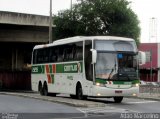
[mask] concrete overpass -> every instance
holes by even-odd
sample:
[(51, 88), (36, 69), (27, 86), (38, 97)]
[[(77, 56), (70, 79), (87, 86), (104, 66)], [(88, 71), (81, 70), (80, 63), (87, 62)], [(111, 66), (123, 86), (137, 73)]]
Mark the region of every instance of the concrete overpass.
[[(30, 74), (30, 70), (27, 66), (31, 63), (31, 56), (33, 47), (37, 44), (41, 44), (48, 43), (49, 35), (49, 17), (47, 16), (36, 15), (10, 12), (0, 11), (0, 63), (0, 89), (2, 84), (4, 88), (16, 88), (23, 89), (27, 86), (26, 88), (30, 88)], [(26, 83), (26, 85), (22, 85), (22, 83)]]
[(28, 14), (17, 13), (9, 12), (4, 12), (0, 11), (0, 42), (34, 42), (41, 43), (39, 42), (45, 43), (43, 42), (48, 42), (48, 35), (49, 17), (47, 16), (36, 15)]

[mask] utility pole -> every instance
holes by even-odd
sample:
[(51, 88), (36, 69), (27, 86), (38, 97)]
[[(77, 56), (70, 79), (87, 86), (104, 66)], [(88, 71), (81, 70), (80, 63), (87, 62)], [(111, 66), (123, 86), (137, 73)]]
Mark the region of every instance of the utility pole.
[(50, 15), (49, 19), (50, 17), (49, 22), (49, 43), (52, 43), (52, 21), (53, 23), (52, 16), (52, 0), (50, 0)]
[(71, 14), (72, 12), (72, 0), (71, 1)]
[(150, 51), (150, 80), (152, 83), (152, 48)]
[(73, 19), (73, 15), (72, 8), (73, 8), (72, 4), (72, 0), (70, 1), (71, 3), (70, 2), (70, 7), (71, 13), (70, 11), (71, 19), (72, 21)]
[[(150, 82), (152, 82), (152, 48), (150, 51)], [(151, 94), (151, 84), (150, 86), (150, 96)]]

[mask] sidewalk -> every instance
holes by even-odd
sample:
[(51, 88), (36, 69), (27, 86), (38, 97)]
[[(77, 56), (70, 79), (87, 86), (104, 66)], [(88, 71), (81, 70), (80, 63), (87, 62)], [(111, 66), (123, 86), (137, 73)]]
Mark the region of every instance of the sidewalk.
[[(105, 107), (106, 105), (105, 103), (99, 102), (94, 101), (82, 100), (73, 99), (68, 96), (65, 96), (61, 95), (56, 97), (50, 96), (42, 96), (38, 93), (30, 91), (1, 91), (0, 94), (7, 95), (11, 95), (15, 96), (26, 97), (35, 99), (39, 99), (41, 100), (53, 102), (58, 103), (65, 104), (77, 107)], [(128, 98), (137, 98), (142, 99), (153, 100), (160, 101), (160, 94), (148, 93), (141, 93), (136, 97), (132, 97), (132, 96)]]
[(38, 93), (30, 91), (28, 92), (19, 92), (21, 91), (15, 92), (16, 91), (12, 92), (14, 91), (9, 92), (11, 91), (6, 92), (8, 91), (1, 91), (0, 94), (7, 95), (18, 96), (22, 97), (26, 97), (35, 99), (39, 99), (41, 100), (53, 102), (58, 103), (65, 104), (77, 107), (105, 107), (105, 104), (104, 103), (96, 102), (92, 101), (82, 100), (73, 99), (68, 96), (69, 97), (65, 96), (59, 96), (55, 97), (51, 96), (42, 96)]
[(137, 98), (146, 99), (155, 100), (160, 101), (160, 87), (159, 86), (149, 85), (142, 85), (144, 86), (140, 86), (140, 92)]
[(160, 94), (152, 93), (139, 93), (138, 97), (135, 98), (145, 99), (152, 100), (160, 101)]

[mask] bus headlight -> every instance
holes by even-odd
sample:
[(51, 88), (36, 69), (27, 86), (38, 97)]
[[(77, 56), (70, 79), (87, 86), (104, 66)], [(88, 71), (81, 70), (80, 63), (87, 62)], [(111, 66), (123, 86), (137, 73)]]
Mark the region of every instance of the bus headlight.
[(137, 84), (132, 84), (132, 87), (139, 87), (139, 83), (135, 83)]
[(96, 85), (97, 86), (105, 87), (105, 84), (104, 84), (97, 82)]

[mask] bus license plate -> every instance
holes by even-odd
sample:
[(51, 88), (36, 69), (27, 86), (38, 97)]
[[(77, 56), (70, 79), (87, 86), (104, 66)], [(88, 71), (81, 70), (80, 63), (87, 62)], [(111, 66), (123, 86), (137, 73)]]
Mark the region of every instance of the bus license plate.
[(122, 91), (120, 90), (116, 90), (115, 93), (122, 93)]

